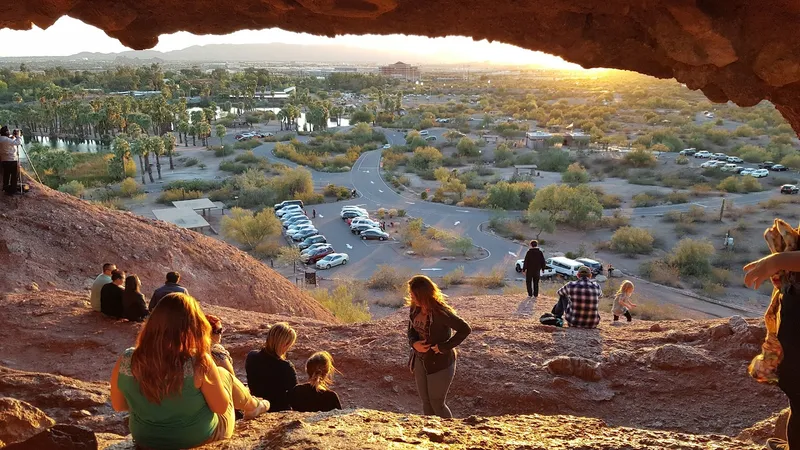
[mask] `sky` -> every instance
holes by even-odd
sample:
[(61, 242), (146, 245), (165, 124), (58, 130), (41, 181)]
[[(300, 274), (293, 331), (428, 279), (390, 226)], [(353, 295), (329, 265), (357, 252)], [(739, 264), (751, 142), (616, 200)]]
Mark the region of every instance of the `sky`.
[[(333, 44), (372, 49), (405, 48), (418, 53), (448, 55), (453, 59), (445, 62), (473, 61), (478, 62), (488, 61), (500, 64), (512, 64), (533, 65), (561, 69), (580, 69), (580, 66), (566, 62), (560, 58), (540, 52), (535, 52), (496, 42), (474, 41), (470, 38), (452, 36), (444, 38), (434, 38), (401, 35), (371, 36), (344, 35), (330, 38), (298, 33), (273, 28), (264, 30), (245, 30), (226, 35), (198, 35), (182, 32), (162, 36), (155, 50), (164, 51), (178, 50), (195, 45), (218, 44), (271, 43), (276, 42), (283, 43), (328, 45)], [(0, 56), (64, 56), (78, 53), (83, 51), (109, 53), (130, 50), (97, 28), (72, 18), (63, 17), (45, 31), (36, 27), (28, 31), (0, 29), (0, 42), (13, 42), (13, 45), (4, 45)]]

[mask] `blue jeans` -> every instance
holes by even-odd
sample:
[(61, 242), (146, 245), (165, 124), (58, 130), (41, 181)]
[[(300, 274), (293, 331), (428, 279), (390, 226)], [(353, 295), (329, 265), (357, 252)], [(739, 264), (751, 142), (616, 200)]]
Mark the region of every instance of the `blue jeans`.
[(445, 402), (449, 389), (454, 377), (456, 368), (456, 362), (447, 368), (432, 374), (427, 374), (422, 359), (418, 357), (414, 365), (414, 373), (419, 395), (423, 405), (423, 411), (425, 415), (436, 415), (443, 418), (453, 418), (452, 414)]

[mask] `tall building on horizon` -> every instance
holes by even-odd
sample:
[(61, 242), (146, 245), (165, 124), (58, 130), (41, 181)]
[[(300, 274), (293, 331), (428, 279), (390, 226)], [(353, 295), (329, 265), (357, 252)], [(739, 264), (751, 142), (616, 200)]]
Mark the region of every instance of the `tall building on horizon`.
[(401, 62), (395, 62), (397, 63), (379, 67), (380, 74), (386, 76), (396, 78), (401, 78), (407, 81), (418, 81), (420, 78), (420, 72), (418, 67)]

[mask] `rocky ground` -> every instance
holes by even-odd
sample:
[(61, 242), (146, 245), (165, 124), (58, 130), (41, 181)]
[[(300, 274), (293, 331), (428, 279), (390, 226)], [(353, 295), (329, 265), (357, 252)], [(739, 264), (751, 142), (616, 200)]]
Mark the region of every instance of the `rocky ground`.
[[(318, 349), (332, 352), (339, 370), (335, 386), (347, 411), (339, 414), (278, 414), (240, 425), (235, 440), (207, 447), (218, 449), (280, 448), (402, 448), (417, 445), (425, 448), (636, 449), (749, 449), (758, 447), (731, 438), (738, 435), (762, 442), (786, 402), (779, 390), (759, 385), (746, 376), (746, 365), (758, 351), (765, 332), (759, 320), (731, 319), (623, 323), (617, 326), (605, 320), (597, 330), (561, 329), (539, 325), (535, 318), (551, 307), (554, 299), (542, 296), (535, 306), (517, 295), (452, 297), (451, 302), (474, 329), (460, 349), (458, 369), (448, 402), (458, 420), (446, 421), (416, 416), (421, 410), (412, 376), (406, 368), (408, 349), (405, 333), (407, 310), (401, 309), (377, 321), (349, 325), (337, 324), (306, 295), (256, 261), (219, 242), (127, 214), (110, 212), (46, 190), (26, 197), (3, 200), (0, 257), (7, 267), (0, 278), (0, 392), (0, 405), (0, 442), (9, 443), (23, 440), (54, 423), (87, 427), (84, 439), (99, 439), (101, 448), (128, 449), (126, 414), (111, 411), (108, 396), (108, 381), (113, 364), (122, 351), (133, 344), (141, 324), (111, 320), (89, 309), (86, 287), (103, 260), (122, 261), (150, 280), (178, 262), (206, 312), (221, 316), (226, 331), (222, 341), (234, 357), (237, 373), (242, 380), (245, 353), (260, 346), (269, 325), (286, 320), (298, 330), (299, 340), (288, 356), (301, 371), (306, 358)], [(18, 448), (60, 448), (37, 441)], [(35, 281), (39, 288), (23, 289)], [(9, 264), (24, 257), (25, 264)]]

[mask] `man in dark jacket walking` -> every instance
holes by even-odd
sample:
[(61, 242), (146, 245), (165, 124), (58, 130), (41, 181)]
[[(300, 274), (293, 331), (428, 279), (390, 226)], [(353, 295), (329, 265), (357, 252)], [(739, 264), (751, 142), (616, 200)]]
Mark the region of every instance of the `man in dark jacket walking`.
[(522, 270), (525, 275), (527, 292), (529, 297), (538, 298), (539, 284), (541, 271), (545, 268), (546, 262), (543, 254), (538, 247), (538, 240), (530, 240), (530, 247), (525, 256)]

